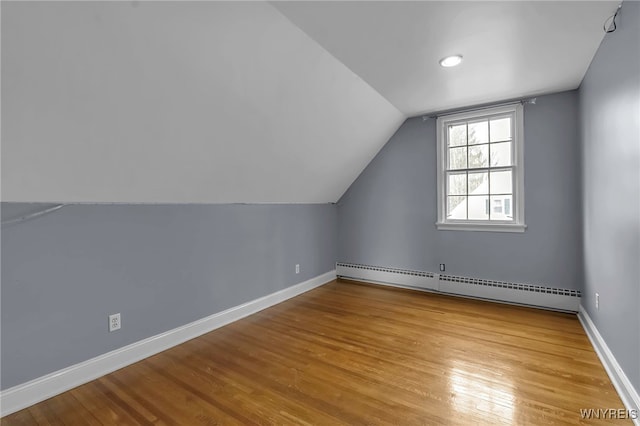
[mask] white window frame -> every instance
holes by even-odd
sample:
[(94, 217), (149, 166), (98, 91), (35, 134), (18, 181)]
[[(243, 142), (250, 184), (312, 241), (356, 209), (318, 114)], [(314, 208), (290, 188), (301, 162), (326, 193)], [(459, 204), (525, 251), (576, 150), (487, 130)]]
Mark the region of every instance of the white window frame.
[[(436, 226), (438, 230), (458, 230), (504, 232), (524, 232), (526, 228), (525, 220), (524, 185), (524, 130), (523, 104), (519, 103), (479, 109), (437, 117), (437, 189), (438, 219)], [(447, 191), (446, 187), (447, 183), (446, 175), (447, 165), (447, 129), (449, 125), (458, 122), (470, 121), (505, 114), (513, 114), (512, 127), (513, 143), (512, 148), (513, 172), (512, 176), (513, 182), (513, 192), (511, 206), (513, 220), (507, 221), (446, 219), (446, 213)]]

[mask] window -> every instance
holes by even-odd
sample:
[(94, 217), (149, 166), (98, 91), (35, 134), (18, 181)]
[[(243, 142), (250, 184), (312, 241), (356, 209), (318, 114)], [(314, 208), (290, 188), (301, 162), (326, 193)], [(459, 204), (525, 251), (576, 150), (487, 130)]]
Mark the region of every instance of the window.
[(437, 229), (489, 231), (523, 232), (526, 227), (524, 223), (523, 116), (522, 105), (516, 104), (478, 110), (439, 117), (437, 122), (438, 134), (438, 219)]

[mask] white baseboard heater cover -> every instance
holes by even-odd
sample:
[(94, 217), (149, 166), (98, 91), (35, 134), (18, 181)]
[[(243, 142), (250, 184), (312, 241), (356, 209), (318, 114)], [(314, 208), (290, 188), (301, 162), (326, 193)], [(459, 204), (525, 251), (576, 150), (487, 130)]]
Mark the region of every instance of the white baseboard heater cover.
[(420, 271), (357, 264), (337, 263), (336, 271), (338, 277), (350, 279), (430, 290), (448, 294), (544, 308), (561, 311), (578, 312), (580, 304), (581, 291), (569, 289), (562, 289), (544, 286), (465, 277)]
[(338, 277), (351, 278), (364, 281), (425, 289), (437, 290), (438, 286), (437, 278), (433, 273), (420, 271), (356, 264), (336, 263), (336, 273)]
[(552, 288), (543, 286), (463, 277), (448, 275), (439, 275), (439, 292), (493, 300), (511, 303), (527, 305), (562, 311), (578, 312), (580, 304), (580, 291), (576, 290)]

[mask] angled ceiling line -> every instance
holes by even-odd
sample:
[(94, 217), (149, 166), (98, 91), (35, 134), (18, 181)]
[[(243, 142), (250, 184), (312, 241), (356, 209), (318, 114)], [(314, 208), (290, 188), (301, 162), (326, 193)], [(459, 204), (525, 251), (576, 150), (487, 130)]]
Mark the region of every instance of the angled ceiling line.
[(281, 11), (277, 6), (278, 1), (270, 0), (266, 2), (277, 11), (276, 12), (289, 22), (311, 41), (342, 65), (347, 69), (355, 76), (377, 93), (383, 98), (401, 114), (406, 118), (410, 118), (396, 105), (369, 82), (360, 74), (358, 73), (347, 64), (338, 58), (334, 53), (329, 50), (312, 35)]

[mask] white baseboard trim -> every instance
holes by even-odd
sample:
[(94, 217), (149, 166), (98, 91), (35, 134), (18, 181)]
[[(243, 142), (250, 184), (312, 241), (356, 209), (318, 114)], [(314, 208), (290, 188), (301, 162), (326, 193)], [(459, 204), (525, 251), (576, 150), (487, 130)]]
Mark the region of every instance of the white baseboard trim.
[(306, 292), (336, 279), (336, 271), (332, 270), (326, 273), (279, 291), (168, 331), (134, 343), (88, 360), (5, 390), (0, 393), (0, 416), (5, 416), (83, 384), (199, 336)]
[(581, 304), (579, 308), (578, 318), (584, 329), (593, 347), (627, 410), (635, 410), (639, 417), (632, 420), (636, 426), (640, 426), (640, 396), (638, 392), (631, 383), (588, 314)]

